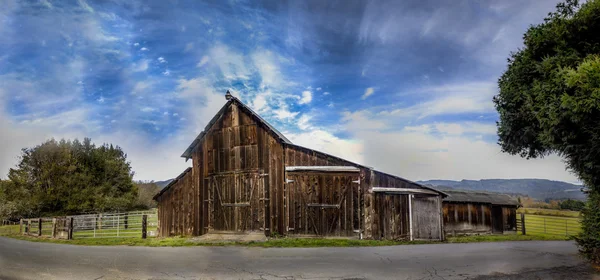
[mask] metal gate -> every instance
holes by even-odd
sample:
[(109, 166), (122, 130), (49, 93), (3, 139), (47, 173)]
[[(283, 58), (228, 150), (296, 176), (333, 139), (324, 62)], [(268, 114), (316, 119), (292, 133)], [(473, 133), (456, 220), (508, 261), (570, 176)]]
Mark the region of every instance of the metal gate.
[(333, 236), (350, 236), (355, 235), (360, 226), (360, 198), (359, 193), (358, 174), (339, 174), (287, 173), (287, 210), (288, 230), (289, 234), (306, 235)]
[(208, 204), (208, 210), (210, 215), (209, 222), (209, 231), (223, 231), (234, 232), (257, 231), (264, 230), (265, 212), (265, 193), (263, 181), (263, 177), (258, 173), (235, 172), (222, 175), (216, 175), (206, 178), (209, 182), (208, 186), (208, 199), (204, 202)]

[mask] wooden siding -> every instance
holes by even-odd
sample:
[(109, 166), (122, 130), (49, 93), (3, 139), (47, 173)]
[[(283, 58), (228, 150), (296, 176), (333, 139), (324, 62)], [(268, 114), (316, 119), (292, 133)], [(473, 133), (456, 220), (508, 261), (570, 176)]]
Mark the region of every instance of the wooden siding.
[(435, 196), (413, 195), (412, 204), (412, 223), (413, 239), (416, 240), (424, 239), (429, 240), (442, 239), (442, 226), (440, 214), (441, 202), (439, 196)]
[(493, 219), (500, 219), (503, 226), (503, 231), (516, 231), (516, 207), (508, 206), (493, 206), (501, 208), (502, 215), (497, 217), (492, 215), (492, 207), (490, 204), (472, 203), (455, 203), (443, 202), (443, 208), (444, 230), (447, 235), (480, 234), (488, 234), (493, 232)]
[(372, 224), (371, 229), (372, 238), (377, 239), (400, 240), (407, 240), (410, 238), (409, 227), (410, 227), (409, 222), (410, 222), (409, 215), (408, 195), (404, 194), (392, 194), (378, 193), (373, 195), (374, 199), (375, 210), (376, 216), (374, 217), (377, 222)]
[(288, 234), (299, 235), (338, 236), (357, 236), (356, 231), (360, 230), (360, 203), (359, 184), (352, 182), (358, 180), (359, 174), (316, 173), (296, 172), (290, 172), (286, 175), (289, 181), (287, 185)]
[(159, 236), (182, 235), (192, 235), (195, 227), (193, 209), (194, 207), (194, 196), (195, 190), (192, 183), (193, 179), (192, 172), (187, 172), (182, 178), (170, 186), (169, 190), (161, 195), (159, 199)]

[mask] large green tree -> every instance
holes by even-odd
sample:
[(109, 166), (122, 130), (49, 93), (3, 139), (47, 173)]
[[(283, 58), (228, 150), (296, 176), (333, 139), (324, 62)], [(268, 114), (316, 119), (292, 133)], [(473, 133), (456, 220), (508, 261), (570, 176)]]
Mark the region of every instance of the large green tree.
[(118, 147), (107, 144), (96, 146), (87, 138), (82, 142), (76, 140), (72, 141), (60, 140), (62, 141), (49, 140), (35, 147), (23, 149), (18, 165), (10, 170), (8, 176), (9, 180), (0, 183), (0, 216), (15, 218), (31, 216), (40, 216), (104, 211), (127, 210), (135, 206), (137, 195), (137, 188), (132, 179), (133, 174), (125, 153)]
[(583, 232), (577, 239), (582, 253), (592, 261), (600, 262), (600, 60), (600, 1), (592, 0), (580, 5), (577, 0), (569, 0), (556, 6), (557, 10), (549, 15), (541, 24), (531, 26), (524, 36), (524, 47), (510, 55), (507, 69), (499, 80), (499, 94), (493, 99), (500, 118), (498, 124), (499, 143), (504, 152), (530, 158), (542, 157), (555, 152), (564, 158), (568, 168), (578, 176), (588, 188), (588, 201), (583, 213)]

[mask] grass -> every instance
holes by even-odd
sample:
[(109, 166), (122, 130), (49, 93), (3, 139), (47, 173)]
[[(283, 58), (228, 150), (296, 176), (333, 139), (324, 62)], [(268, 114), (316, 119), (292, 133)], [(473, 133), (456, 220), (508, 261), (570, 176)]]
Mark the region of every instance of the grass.
[(549, 209), (531, 208), (519, 208), (516, 213), (520, 213), (536, 215), (552, 216), (565, 217), (573, 217), (575, 218), (580, 217), (580, 212), (576, 211), (564, 210)]
[(427, 241), (412, 241), (372, 240), (340, 239), (312, 238), (274, 238), (267, 241), (261, 242), (252, 241), (248, 242), (199, 242), (183, 237), (157, 238), (151, 238), (143, 239), (139, 237), (125, 238), (90, 238), (67, 240), (42, 237), (41, 238), (28, 236), (19, 235), (19, 225), (16, 226), (0, 227), (0, 236), (4, 236), (34, 242), (42, 242), (62, 244), (96, 246), (136, 246), (159, 247), (207, 246), (236, 246), (251, 247), (274, 248), (301, 248), (324, 247), (352, 247), (375, 246), (386, 246), (428, 244), (453, 243), (493, 242), (512, 241), (553, 240), (566, 240), (566, 237), (555, 236), (551, 235), (486, 235), (472, 236), (450, 237), (445, 242)]
[(581, 232), (581, 226), (579, 218), (567, 217), (537, 215), (525, 214), (525, 227), (527, 235), (546, 235), (569, 236), (575, 235)]

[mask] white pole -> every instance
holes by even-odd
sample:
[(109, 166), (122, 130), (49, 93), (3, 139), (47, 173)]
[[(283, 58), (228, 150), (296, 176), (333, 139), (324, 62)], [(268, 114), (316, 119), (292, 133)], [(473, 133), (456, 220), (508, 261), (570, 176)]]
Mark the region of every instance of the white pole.
[(117, 237), (119, 237), (119, 215), (117, 215)]
[(412, 214), (412, 203), (413, 195), (411, 194), (408, 195), (409, 209), (409, 238), (411, 242), (413, 239), (413, 231)]

